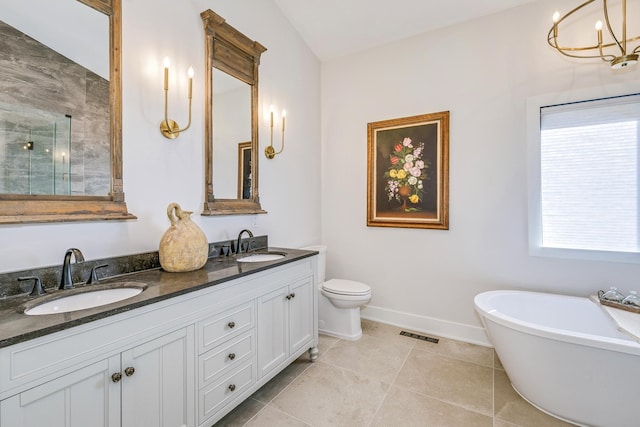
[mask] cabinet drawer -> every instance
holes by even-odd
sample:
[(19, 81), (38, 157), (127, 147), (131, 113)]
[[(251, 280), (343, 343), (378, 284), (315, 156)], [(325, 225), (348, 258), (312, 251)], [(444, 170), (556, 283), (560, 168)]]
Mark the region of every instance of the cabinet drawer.
[(214, 382), (211, 386), (203, 388), (199, 392), (199, 425), (207, 419), (211, 417), (228, 403), (240, 395), (255, 383), (256, 371), (254, 360), (244, 366), (240, 367), (218, 381)]
[(223, 344), (199, 357), (199, 388), (203, 387), (208, 383), (224, 372), (232, 369), (242, 364), (249, 359), (255, 354), (255, 337), (253, 332), (248, 332)]
[(199, 355), (213, 348), (226, 340), (250, 330), (254, 325), (255, 310), (253, 301), (251, 301), (220, 313), (198, 322), (198, 335)]

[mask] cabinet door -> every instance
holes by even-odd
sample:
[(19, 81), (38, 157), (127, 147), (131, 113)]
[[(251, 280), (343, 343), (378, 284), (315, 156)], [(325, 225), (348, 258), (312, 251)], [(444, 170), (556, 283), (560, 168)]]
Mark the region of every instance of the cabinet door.
[(112, 381), (111, 375), (119, 371), (120, 357), (117, 355), (73, 372), (4, 400), (0, 404), (0, 426), (15, 427), (82, 427), (93, 426), (116, 427), (120, 425), (120, 386)]
[(178, 427), (195, 425), (195, 409), (194, 386), (195, 372), (194, 327), (190, 326), (144, 344), (122, 353), (122, 427)]
[(290, 295), (292, 296), (289, 302), (289, 326), (290, 324), (289, 337), (289, 354), (292, 354), (300, 349), (312, 339), (314, 330), (314, 295), (313, 278), (310, 277), (290, 286)]
[(282, 363), (288, 357), (288, 307), (289, 301), (286, 297), (290, 294), (286, 286), (271, 293), (264, 295), (258, 299), (258, 312), (257, 316), (258, 322), (258, 344), (257, 348), (258, 352), (258, 377), (260, 378)]

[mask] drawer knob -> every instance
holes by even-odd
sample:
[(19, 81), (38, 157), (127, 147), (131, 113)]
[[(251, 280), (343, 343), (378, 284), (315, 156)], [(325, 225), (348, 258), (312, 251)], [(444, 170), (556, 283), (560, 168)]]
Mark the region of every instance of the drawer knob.
[(118, 383), (121, 379), (122, 378), (122, 374), (119, 372), (112, 374), (111, 378), (114, 383)]
[(228, 357), (230, 360), (234, 360), (236, 358), (236, 354), (234, 353), (230, 353), (228, 356)]
[(234, 384), (230, 384), (228, 387), (228, 388), (231, 392), (235, 391), (236, 387), (236, 385)]
[(291, 299), (291, 295), (290, 294), (285, 297), (288, 301), (289, 300)]
[(228, 323), (227, 326), (231, 329), (233, 329), (236, 325), (234, 324), (236, 323), (232, 321)]
[(133, 375), (135, 372), (135, 368), (133, 367), (127, 367), (124, 372), (125, 372), (125, 375), (129, 377)]
[(295, 298), (295, 293), (291, 293), (291, 298)]

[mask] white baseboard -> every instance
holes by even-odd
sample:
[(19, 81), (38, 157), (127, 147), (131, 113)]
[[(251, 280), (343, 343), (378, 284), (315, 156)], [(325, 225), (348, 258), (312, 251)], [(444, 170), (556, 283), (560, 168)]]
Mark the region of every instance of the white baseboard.
[(409, 329), (416, 332), (431, 334), (445, 338), (453, 339), (482, 346), (493, 347), (486, 334), (485, 329), (480, 327), (452, 322), (434, 318), (368, 305), (361, 308), (361, 317), (365, 319)]

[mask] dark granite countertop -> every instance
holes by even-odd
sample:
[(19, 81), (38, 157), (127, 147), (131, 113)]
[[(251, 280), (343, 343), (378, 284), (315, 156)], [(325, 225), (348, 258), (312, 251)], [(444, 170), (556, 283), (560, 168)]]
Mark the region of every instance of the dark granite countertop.
[[(32, 297), (24, 294), (0, 299), (0, 347), (4, 347), (124, 312), (208, 287), (216, 285), (315, 255), (317, 252), (304, 250), (283, 248), (269, 248), (269, 251), (281, 252), (285, 254), (284, 258), (273, 261), (246, 263), (237, 262), (234, 256), (229, 256), (210, 258), (204, 267), (196, 271), (181, 273), (172, 273), (156, 268), (102, 279), (98, 285), (78, 285), (72, 290), (53, 290), (40, 297)], [(42, 315), (25, 315), (24, 310), (48, 300), (78, 292), (94, 290), (104, 287), (113, 287), (122, 282), (136, 282), (146, 287), (142, 293), (129, 299), (98, 307), (65, 313)]]

